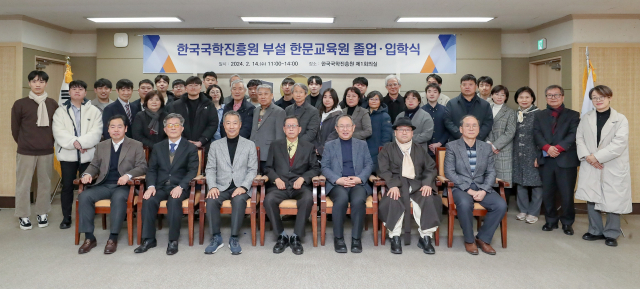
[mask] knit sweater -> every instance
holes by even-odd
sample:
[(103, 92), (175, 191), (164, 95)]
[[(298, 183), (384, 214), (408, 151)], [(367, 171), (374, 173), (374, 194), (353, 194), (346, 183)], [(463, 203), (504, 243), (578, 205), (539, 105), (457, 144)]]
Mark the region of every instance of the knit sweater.
[(52, 130), (53, 118), (55, 112), (58, 107), (57, 102), (50, 98), (46, 98), (45, 102), (49, 119), (49, 126), (39, 128), (36, 124), (38, 118), (37, 114), (38, 104), (33, 100), (27, 97), (15, 101), (11, 111), (11, 123), (12, 135), (17, 145), (17, 153), (22, 155), (39, 156), (52, 154), (54, 151), (54, 139)]

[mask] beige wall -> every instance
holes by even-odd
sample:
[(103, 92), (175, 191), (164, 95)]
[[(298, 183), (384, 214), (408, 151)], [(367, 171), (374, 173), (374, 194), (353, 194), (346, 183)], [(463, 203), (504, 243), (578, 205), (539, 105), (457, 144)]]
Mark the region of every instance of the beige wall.
[(514, 100), (515, 92), (521, 87), (529, 85), (529, 58), (508, 58), (504, 57), (506, 58), (502, 58), (502, 80), (501, 84), (505, 86), (509, 89), (510, 95), (507, 105), (513, 109), (517, 109), (518, 107), (517, 103)]
[(572, 95), (572, 49), (567, 49), (559, 51), (540, 55), (530, 58), (529, 60), (530, 62), (561, 56), (561, 73), (562, 81), (561, 85), (565, 91), (565, 106), (574, 110), (580, 111), (581, 107), (579, 107), (577, 103), (574, 106), (574, 102), (570, 96)]
[[(14, 140), (11, 136), (11, 109), (15, 101), (20, 98), (20, 76), (22, 73), (22, 54), (23, 52), (21, 43), (0, 43), (0, 106), (2, 110), (0, 114), (0, 121), (5, 124), (0, 128), (0, 132), (4, 137), (0, 139), (0, 145), (3, 149), (0, 152), (0, 161), (2, 162), (3, 172), (0, 176), (0, 198), (7, 196), (11, 197), (15, 196), (15, 174), (16, 152), (17, 146)], [(7, 204), (2, 206), (7, 207), (12, 206)]]

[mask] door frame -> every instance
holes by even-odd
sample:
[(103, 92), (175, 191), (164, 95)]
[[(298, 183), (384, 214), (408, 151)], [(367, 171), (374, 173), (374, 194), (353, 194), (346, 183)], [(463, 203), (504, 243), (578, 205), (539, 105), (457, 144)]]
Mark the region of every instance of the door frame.
[[(562, 57), (560, 56), (555, 56), (557, 57), (552, 57), (534, 61), (529, 62), (529, 87), (539, 96), (537, 97), (542, 97), (542, 96), (537, 90), (538, 79), (537, 78), (538, 67), (541, 65), (551, 61), (558, 61), (562, 64)], [(537, 102), (536, 105), (538, 105)]]

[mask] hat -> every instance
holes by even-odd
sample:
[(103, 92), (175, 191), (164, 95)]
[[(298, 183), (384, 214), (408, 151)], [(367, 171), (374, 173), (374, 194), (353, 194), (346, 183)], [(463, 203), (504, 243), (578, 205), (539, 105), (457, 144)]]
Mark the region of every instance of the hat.
[(412, 130), (415, 130), (416, 128), (412, 123), (410, 118), (406, 117), (399, 117), (401, 118), (397, 118), (392, 128), (393, 128), (394, 131), (397, 127), (402, 126), (407, 126), (412, 128)]

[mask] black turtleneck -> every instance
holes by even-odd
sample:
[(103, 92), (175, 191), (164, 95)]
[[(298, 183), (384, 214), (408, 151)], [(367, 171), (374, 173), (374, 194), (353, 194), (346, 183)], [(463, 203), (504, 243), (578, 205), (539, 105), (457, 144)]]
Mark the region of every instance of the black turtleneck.
[(405, 111), (405, 116), (410, 118), (411, 119), (413, 118), (420, 107), (418, 105), (416, 108), (412, 109), (407, 108)]
[(198, 107), (200, 103), (200, 99), (199, 97), (196, 99), (191, 99), (187, 97), (187, 101), (190, 125), (194, 125), (196, 117), (196, 112)]
[(603, 127), (609, 118), (610, 116), (611, 110), (610, 108), (604, 112), (600, 112), (596, 111), (597, 119), (597, 145), (599, 145), (601, 137), (601, 132)]
[(309, 95), (310, 104), (315, 107), (317, 103), (318, 100), (320, 99), (319, 94), (315, 96), (314, 96), (310, 94)]
[(347, 110), (347, 114), (351, 116), (352, 116), (356, 108), (355, 106), (353, 107), (348, 107)]
[(231, 160), (231, 164), (233, 164), (235, 153), (237, 148), (238, 142), (239, 137), (237, 135), (234, 139), (227, 138), (227, 142), (230, 160)]

